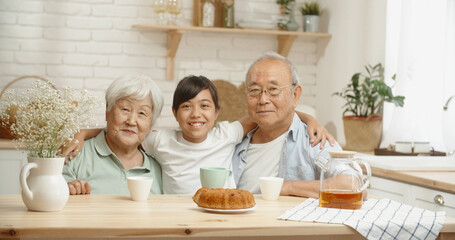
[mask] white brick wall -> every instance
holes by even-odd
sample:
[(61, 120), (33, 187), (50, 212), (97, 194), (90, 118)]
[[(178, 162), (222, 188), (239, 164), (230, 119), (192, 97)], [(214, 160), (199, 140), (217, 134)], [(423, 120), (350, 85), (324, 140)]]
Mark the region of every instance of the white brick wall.
[[(171, 110), (173, 91), (179, 80), (188, 74), (204, 75), (211, 79), (226, 79), (237, 85), (243, 81), (248, 67), (259, 55), (268, 50), (276, 50), (277, 43), (276, 36), (240, 34), (229, 34), (185, 32), (178, 50), (175, 65), (175, 79), (171, 81), (165, 80), (166, 35), (164, 31), (140, 31), (130, 28), (134, 24), (157, 24), (157, 17), (150, 5), (152, 0), (0, 0), (0, 89), (14, 78), (25, 75), (39, 75), (55, 82), (58, 88), (67, 85), (77, 88), (83, 88), (103, 98), (105, 89), (115, 78), (128, 73), (142, 73), (152, 76), (158, 83), (165, 95), (165, 107), (156, 127), (165, 127), (176, 126)], [(289, 57), (297, 66), (304, 90), (301, 102), (315, 107), (316, 65), (318, 61), (316, 43), (297, 39), (294, 44)], [(278, 18), (278, 8), (274, 0), (237, 0), (236, 5), (236, 19), (251, 17)], [(183, 10), (179, 20), (182, 25), (192, 25), (192, 0), (183, 0)], [(104, 106), (96, 111), (101, 123), (104, 118)], [(296, 21), (301, 24), (301, 17), (296, 8)], [(26, 87), (30, 82), (19, 83), (14, 87)], [(300, 0), (298, 6), (304, 1)]]

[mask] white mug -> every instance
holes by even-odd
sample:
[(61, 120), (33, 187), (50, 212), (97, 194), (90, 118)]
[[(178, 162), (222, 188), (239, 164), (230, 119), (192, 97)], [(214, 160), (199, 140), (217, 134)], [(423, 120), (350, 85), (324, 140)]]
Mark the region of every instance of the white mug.
[(395, 150), (396, 152), (405, 153), (412, 153), (412, 142), (395, 142)]
[(282, 186), (284, 180), (283, 178), (275, 177), (261, 177), (259, 178), (260, 184), (260, 188), (263, 199), (268, 200), (277, 200), (280, 194)]
[(153, 183), (153, 178), (151, 177), (143, 177), (137, 176), (135, 177), (128, 177), (127, 180), (128, 186), (130, 193), (131, 199), (134, 201), (145, 201), (147, 200), (150, 193), (151, 187)]
[(414, 142), (414, 153), (429, 153), (431, 150), (430, 142)]

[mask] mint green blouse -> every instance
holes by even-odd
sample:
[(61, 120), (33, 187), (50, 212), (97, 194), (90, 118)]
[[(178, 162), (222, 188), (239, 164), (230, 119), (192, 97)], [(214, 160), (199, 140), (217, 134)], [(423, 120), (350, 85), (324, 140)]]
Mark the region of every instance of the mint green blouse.
[(79, 179), (88, 182), (92, 187), (91, 194), (129, 194), (127, 182), (127, 177), (132, 176), (144, 176), (153, 178), (153, 182), (151, 190), (151, 194), (162, 194), (162, 181), (161, 168), (154, 158), (141, 151), (144, 156), (144, 161), (143, 165), (126, 170), (121, 162), (110, 149), (105, 139), (105, 131), (103, 131), (94, 138), (85, 141), (83, 149), (69, 164), (64, 166), (63, 171), (63, 175), (66, 181), (69, 182)]

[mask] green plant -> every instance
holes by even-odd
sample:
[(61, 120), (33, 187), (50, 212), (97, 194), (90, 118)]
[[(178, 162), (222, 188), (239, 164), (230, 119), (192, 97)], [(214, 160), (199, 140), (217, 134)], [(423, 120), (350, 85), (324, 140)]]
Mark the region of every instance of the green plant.
[[(343, 91), (333, 93), (332, 95), (339, 96), (347, 101), (343, 106), (344, 108), (343, 116), (347, 113), (351, 113), (355, 116), (365, 117), (377, 115), (382, 115), (383, 107), (383, 103), (386, 102), (394, 103), (396, 106), (403, 107), (405, 96), (394, 96), (391, 89), (384, 81), (384, 69), (380, 63), (374, 66), (368, 65), (364, 66), (368, 74), (364, 75), (361, 73), (356, 73), (352, 76), (351, 81)], [(391, 79), (395, 80), (396, 76), (395, 74)]]
[(302, 15), (320, 15), (321, 13), (321, 11), (318, 3), (316, 2), (305, 2), (303, 6), (300, 8)]

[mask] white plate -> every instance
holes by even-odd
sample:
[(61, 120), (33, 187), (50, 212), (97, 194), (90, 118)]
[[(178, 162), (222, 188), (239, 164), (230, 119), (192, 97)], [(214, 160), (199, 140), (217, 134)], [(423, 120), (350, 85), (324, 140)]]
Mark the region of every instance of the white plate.
[(254, 210), (256, 209), (256, 206), (253, 207), (244, 209), (216, 209), (200, 207), (201, 208), (205, 210), (210, 212), (225, 213), (242, 213)]

